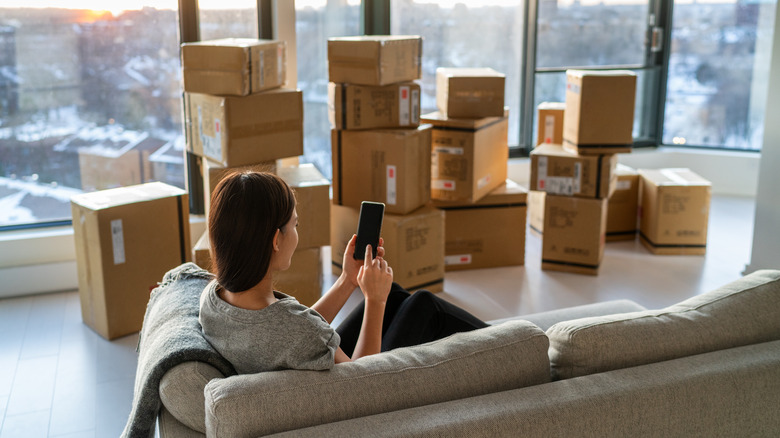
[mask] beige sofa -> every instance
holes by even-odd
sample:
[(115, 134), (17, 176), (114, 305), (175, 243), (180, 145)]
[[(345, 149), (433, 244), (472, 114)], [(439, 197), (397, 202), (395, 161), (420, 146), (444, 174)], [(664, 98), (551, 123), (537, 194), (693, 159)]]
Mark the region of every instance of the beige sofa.
[(481, 330), (456, 335), (433, 343), (376, 355), (323, 372), (287, 371), (225, 377), (210, 366), (196, 361), (180, 364), (164, 375), (159, 389), (163, 405), (158, 424), (162, 438), (211, 436), (220, 437), (295, 436), (445, 436), (777, 436), (780, 424), (780, 271), (759, 271), (715, 290), (661, 310), (644, 310), (629, 302), (610, 303), (507, 320)]

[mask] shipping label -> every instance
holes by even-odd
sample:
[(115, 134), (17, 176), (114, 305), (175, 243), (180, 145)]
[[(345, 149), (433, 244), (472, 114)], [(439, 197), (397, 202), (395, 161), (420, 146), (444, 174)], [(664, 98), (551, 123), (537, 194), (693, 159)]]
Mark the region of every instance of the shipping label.
[(386, 203), (390, 205), (397, 205), (397, 170), (395, 165), (387, 165), (386, 170)]
[(445, 266), (472, 264), (472, 254), (460, 254), (456, 255), (445, 256)]
[(410, 124), (411, 110), (410, 99), (411, 99), (409, 86), (403, 86), (399, 88), (399, 124), (403, 126)]
[(116, 219), (111, 221), (110, 225), (111, 231), (113, 255), (114, 264), (117, 265), (125, 263), (125, 251), (122, 219)]

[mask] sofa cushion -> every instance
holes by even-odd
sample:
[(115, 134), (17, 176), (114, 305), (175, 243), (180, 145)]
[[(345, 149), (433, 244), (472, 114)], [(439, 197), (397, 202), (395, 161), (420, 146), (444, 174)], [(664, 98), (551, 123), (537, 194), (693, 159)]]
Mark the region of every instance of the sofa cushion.
[(226, 376), (210, 365), (202, 362), (191, 361), (183, 363), (172, 368), (162, 376), (159, 388), (160, 396), (163, 406), (178, 420), (189, 428), (205, 434), (204, 389), (209, 380)]
[(579, 319), (555, 324), (546, 331), (550, 342), (550, 360), (554, 379), (563, 379), (735, 347), (780, 339), (780, 271), (763, 269), (715, 290), (689, 299), (664, 309)]
[(547, 352), (549, 344), (543, 331), (528, 321), (511, 321), (502, 324), (464, 333), (459, 333), (438, 341), (365, 357), (350, 363), (339, 364), (329, 371), (309, 371), (291, 370), (242, 375), (213, 380), (206, 385), (206, 427), (208, 436), (252, 437), (353, 418), (549, 382), (550, 376)]
[(626, 313), (647, 310), (644, 307), (630, 300), (625, 299), (593, 303), (536, 313), (510, 317), (487, 322), (492, 325), (512, 320), (522, 319), (533, 323), (543, 330), (546, 330), (556, 323), (576, 319), (588, 317), (609, 315), (619, 313)]

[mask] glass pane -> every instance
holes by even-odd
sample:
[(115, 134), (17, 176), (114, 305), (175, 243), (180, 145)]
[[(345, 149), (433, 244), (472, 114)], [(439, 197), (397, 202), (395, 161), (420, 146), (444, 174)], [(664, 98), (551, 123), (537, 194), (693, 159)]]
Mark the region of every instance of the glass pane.
[[(0, 7), (0, 226), (8, 226), (71, 219), (69, 197), (76, 193), (159, 180), (184, 188), (180, 71), (176, 1), (168, 1), (170, 9), (137, 6), (132, 10), (92, 11), (75, 1), (64, 7), (60, 1), (38, 1), (36, 9), (24, 7), (31, 2), (20, 1)], [(84, 0), (81, 4), (102, 4)]]
[(643, 65), (645, 57), (645, 37), (648, 20), (649, 2), (645, 0), (618, 0), (606, 2), (598, 0), (540, 0), (538, 9), (536, 67), (596, 66), (615, 65)]
[(700, 1), (693, 3), (675, 1), (663, 135), (663, 143), (670, 144), (760, 150), (763, 141), (764, 117), (768, 87), (768, 77), (775, 16), (776, 0), (761, 2), (720, 2)]
[(304, 155), (299, 161), (314, 164), (328, 179), (332, 179), (332, 171), (327, 89), (328, 82), (327, 59), (327, 39), (336, 36), (354, 36), (360, 34), (361, 9), (359, 0), (344, 2), (337, 2), (325, 0), (296, 0), (296, 24), (298, 88), (303, 91), (304, 107)]
[(232, 0), (228, 1), (220, 0), (198, 0), (200, 35), (201, 40), (208, 40), (226, 38), (257, 38), (259, 34), (258, 27), (257, 0)]
[(524, 2), (520, 0), (469, 0), (447, 1), (415, 0), (393, 0), (391, 4), (391, 18), (392, 34), (413, 34), (423, 36), (423, 67), (421, 111), (425, 113), (436, 110), (435, 95), (435, 73), (437, 67), (489, 67), (506, 75), (505, 104), (510, 109), (509, 138), (510, 145), (517, 145), (519, 141), (519, 122), (520, 118), (522, 49), (524, 36), (523, 18)]

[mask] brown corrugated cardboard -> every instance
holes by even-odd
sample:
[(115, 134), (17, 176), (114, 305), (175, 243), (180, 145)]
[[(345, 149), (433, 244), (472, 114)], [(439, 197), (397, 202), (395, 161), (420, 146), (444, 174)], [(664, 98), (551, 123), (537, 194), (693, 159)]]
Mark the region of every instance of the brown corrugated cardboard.
[(204, 197), (205, 214), (208, 218), (210, 207), (211, 195), (219, 182), (228, 175), (234, 172), (252, 171), (276, 173), (277, 170), (276, 161), (271, 161), (251, 165), (230, 167), (223, 166), (222, 164), (216, 163), (202, 156), (202, 177), (204, 185), (203, 191)]
[(554, 144), (563, 145), (563, 127), (565, 104), (564, 102), (543, 102), (538, 105), (537, 110), (538, 125), (537, 140), (536, 144)]
[(566, 105), (564, 123), (564, 147), (580, 154), (606, 154), (631, 152), (636, 88), (636, 76), (633, 72), (621, 70), (598, 71), (567, 70)]
[(195, 244), (192, 250), (192, 258), (193, 262), (203, 269), (213, 272), (211, 264), (211, 258), (209, 244), (208, 230), (205, 230)]
[(286, 270), (275, 273), (274, 278), (274, 288), (286, 294), (294, 297), (302, 304), (310, 307), (322, 296), (323, 272), (321, 257), (321, 247), (310, 248), (298, 249), (293, 253), (290, 267)]
[[(444, 269), (445, 221), (445, 212), (430, 206), (426, 206), (406, 215), (385, 214), (381, 233), (384, 240), (385, 258), (394, 271), (394, 281), (412, 292), (418, 289), (425, 289), (434, 292), (443, 290)], [(353, 234), (356, 233), (360, 209), (331, 204), (331, 255), (334, 276), (340, 274), (346, 245)]]
[(525, 257), (525, 235), (527, 208), (527, 190), (508, 178), (506, 182), (475, 203), (434, 202), (434, 206), (446, 212), (445, 269), (447, 271), (523, 265)]
[(385, 85), (400, 82), (410, 81), (421, 78), (422, 37), (418, 36), (386, 35), (384, 36), (363, 36), (330, 38), (327, 45), (328, 59), (329, 81), (337, 83), (348, 83), (368, 85)]
[(544, 227), (544, 203), (547, 192), (543, 192), (530, 190), (528, 193), (528, 220), (529, 228), (538, 235), (542, 236)]
[(185, 108), (187, 147), (194, 154), (205, 157), (229, 167), (260, 163), (303, 154), (303, 107), (302, 94), (299, 90), (277, 89), (244, 97), (233, 96), (216, 96), (194, 93), (185, 93)]
[(591, 199), (551, 195), (545, 196), (544, 231), (542, 242), (542, 269), (593, 275), (597, 275), (603, 255), (605, 240), (607, 205), (607, 199)]
[(313, 164), (302, 164), (298, 166), (282, 167), (277, 170), (278, 175), (292, 187), (296, 195), (296, 209), (298, 216), (298, 250), (304, 249), (325, 246), (330, 244), (330, 230), (329, 215), (324, 214), (330, 209), (330, 183)]
[(431, 125), (422, 125), (416, 129), (399, 129), (352, 131), (332, 130), (333, 194), (333, 203), (359, 208), (362, 201), (370, 201), (386, 203), (386, 213), (406, 214), (429, 202), (431, 190)]
[(505, 75), (490, 68), (447, 68), (439, 67), (436, 71), (436, 103), (440, 112), (450, 118), (469, 118), (502, 117), (504, 112)]
[(350, 130), (357, 129), (397, 128), (414, 128), (420, 125), (420, 85), (413, 82), (407, 82), (382, 86), (371, 86), (352, 84), (338, 84), (330, 82), (328, 91), (329, 120), (333, 128)]
[(640, 169), (640, 240), (653, 254), (680, 254), (701, 255), (706, 253), (708, 223), (711, 192), (711, 183), (688, 169)]
[(183, 89), (187, 92), (220, 95), (234, 95), (243, 96), (283, 86), (286, 78), (285, 41), (242, 38), (228, 38), (215, 40), (187, 43), (182, 44), (181, 50), (183, 73)]
[(608, 198), (608, 211), (606, 235), (606, 241), (611, 241), (634, 240), (637, 234), (638, 214), (639, 182), (639, 175), (634, 169), (619, 163), (616, 169), (617, 178), (616, 188), (612, 195)]
[(507, 139), (508, 119), (506, 110), (505, 117), (498, 117), (478, 119), (455, 119), (447, 118), (439, 112), (422, 115), (422, 122), (434, 124), (432, 136), (431, 157), (431, 199), (445, 201), (460, 201), (475, 202), (503, 183), (507, 177), (508, 147)]
[(531, 151), (531, 166), (530, 189), (541, 191), (556, 195), (573, 196), (589, 198), (607, 198), (614, 191), (616, 186), (617, 176), (614, 170), (617, 165), (617, 155), (577, 155), (563, 149), (560, 145), (550, 144), (542, 144)]
[(81, 306), (83, 322), (108, 340), (140, 331), (151, 291), (169, 270), (191, 259), (188, 200), (187, 192), (163, 183), (156, 182), (76, 195), (71, 200)]

